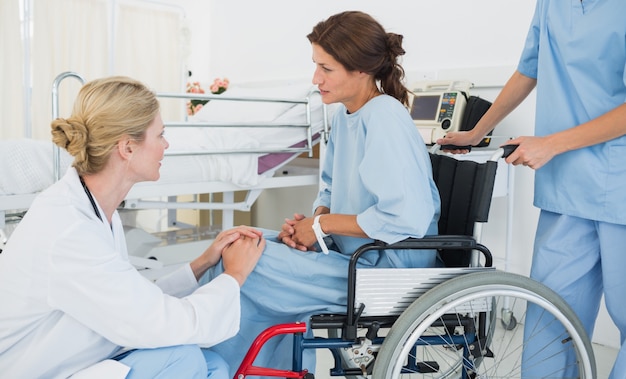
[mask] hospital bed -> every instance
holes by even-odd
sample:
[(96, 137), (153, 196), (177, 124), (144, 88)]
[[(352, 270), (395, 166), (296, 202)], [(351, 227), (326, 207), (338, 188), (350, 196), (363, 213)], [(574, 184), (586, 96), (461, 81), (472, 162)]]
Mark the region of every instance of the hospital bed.
[[(510, 154), (511, 148), (499, 148), (485, 163), (459, 159), (436, 152), (437, 146), (430, 153), (434, 176), (441, 198), (441, 212), (438, 235), (407, 239), (394, 244), (377, 241), (361, 246), (353, 253), (348, 267), (347, 304), (345, 313), (312, 315), (308, 320), (272, 326), (260, 334), (250, 347), (234, 377), (240, 379), (253, 376), (314, 379), (314, 375), (303, 364), (303, 352), (307, 349), (329, 349), (335, 365), (329, 369), (330, 376), (343, 376), (349, 379), (362, 378), (385, 379), (412, 378), (507, 378), (540, 377), (595, 378), (595, 361), (589, 338), (574, 312), (555, 292), (527, 277), (494, 269), (490, 250), (480, 242), (480, 226), (488, 220), (489, 212), (499, 158)], [(377, 268), (357, 269), (357, 260), (366, 253), (376, 251), (382, 253), (386, 250), (403, 249), (419, 255), (420, 250), (437, 249), (442, 259), (442, 267), (426, 268)], [(293, 335), (293, 365), (291, 370), (254, 366), (255, 358), (268, 340), (281, 335)], [(531, 347), (530, 342), (548, 332), (526, 318), (528, 305), (536, 306), (543, 321), (558, 324), (563, 333), (538, 346)], [(505, 307), (514, 309), (524, 327), (509, 327), (501, 315)], [(554, 372), (540, 370), (539, 375), (529, 376), (528, 369), (556, 359)], [(561, 362), (557, 352), (571, 351), (576, 359), (572, 362)], [(527, 352), (523, 365), (521, 356)]]
[[(159, 181), (139, 183), (134, 186), (119, 208), (124, 210), (169, 209), (168, 225), (173, 225), (178, 209), (219, 210), (223, 212), (221, 229), (233, 226), (233, 211), (249, 211), (263, 190), (270, 188), (318, 185), (318, 169), (294, 169), (291, 165), (298, 156), (312, 157), (315, 145), (328, 134), (331, 110), (322, 103), (319, 91), (310, 84), (295, 83), (232, 87), (225, 93), (218, 95), (207, 95), (184, 93), (156, 93), (162, 107), (172, 106), (167, 102), (177, 102), (181, 110), (185, 110), (185, 102), (191, 98), (209, 101), (197, 114), (178, 121), (165, 120), (165, 135), (170, 145), (163, 158)], [(0, 163), (3, 167), (0, 176), (0, 229), (7, 229), (7, 220), (14, 221), (27, 209), (37, 194), (60, 178), (71, 163), (71, 156), (48, 141), (22, 139), (0, 141)], [(67, 72), (58, 75), (53, 85), (53, 119), (59, 116), (59, 92), (61, 83), (69, 77), (84, 83), (84, 79), (77, 73)], [(217, 203), (210, 195), (208, 200), (199, 201), (197, 194), (210, 194), (223, 193), (223, 200)], [(246, 195), (244, 201), (234, 202), (234, 191), (244, 191)], [(177, 200), (180, 195), (192, 195), (193, 200), (184, 202)], [(288, 170), (291, 175), (276, 175)]]

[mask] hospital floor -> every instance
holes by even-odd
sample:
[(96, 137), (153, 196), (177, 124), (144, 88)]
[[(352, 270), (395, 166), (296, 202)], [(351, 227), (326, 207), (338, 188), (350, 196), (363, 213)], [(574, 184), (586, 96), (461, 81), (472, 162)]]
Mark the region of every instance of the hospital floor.
[[(596, 361), (597, 371), (597, 379), (608, 379), (612, 367), (617, 355), (617, 349), (597, 344), (593, 344)], [(317, 353), (317, 364), (315, 376), (316, 379), (335, 379), (338, 377), (330, 377), (329, 370), (333, 365), (332, 357), (329, 351), (321, 348)]]

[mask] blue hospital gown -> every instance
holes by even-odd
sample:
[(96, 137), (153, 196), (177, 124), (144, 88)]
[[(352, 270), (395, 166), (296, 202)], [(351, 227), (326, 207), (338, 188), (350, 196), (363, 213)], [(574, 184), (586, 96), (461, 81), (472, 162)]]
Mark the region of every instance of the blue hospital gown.
[[(321, 205), (329, 207), (332, 213), (356, 214), (358, 224), (372, 239), (332, 235), (333, 244), (329, 255), (313, 252), (301, 252), (276, 241), (277, 231), (264, 231), (268, 240), (265, 251), (254, 271), (248, 278), (241, 290), (242, 313), (240, 331), (236, 336), (212, 348), (226, 359), (233, 375), (255, 337), (266, 328), (276, 324), (307, 320), (312, 314), (345, 312), (347, 293), (347, 269), (350, 255), (358, 246), (376, 239), (391, 243), (407, 238), (437, 233), (440, 203), (438, 192), (433, 180), (430, 160), (424, 143), (405, 108), (395, 99), (384, 94), (371, 100), (355, 113), (349, 115), (342, 105), (334, 115), (325, 163), (322, 172), (323, 187), (313, 205), (313, 210)], [(435, 265), (436, 255), (435, 251), (403, 252), (396, 251), (384, 253), (370, 252), (359, 262), (362, 267), (426, 267)], [(291, 369), (292, 359), (292, 335), (273, 337), (264, 346), (255, 362), (256, 366)], [(315, 371), (315, 350), (306, 350), (304, 356), (304, 368)], [(223, 268), (218, 265), (209, 271), (201, 281), (207, 281), (221, 272)]]

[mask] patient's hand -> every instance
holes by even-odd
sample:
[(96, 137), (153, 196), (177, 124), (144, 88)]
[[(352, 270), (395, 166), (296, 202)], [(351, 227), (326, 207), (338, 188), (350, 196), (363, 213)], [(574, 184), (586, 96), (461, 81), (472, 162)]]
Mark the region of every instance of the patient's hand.
[(295, 233), (295, 227), (294, 227), (297, 223), (305, 218), (304, 214), (299, 214), (295, 213), (293, 219), (286, 219), (277, 238), (289, 247), (304, 251), (310, 250), (308, 246), (303, 245), (299, 244), (294, 241), (293, 237)]
[(317, 239), (312, 227), (314, 219), (314, 216), (309, 218), (304, 218), (293, 225), (294, 232), (291, 236), (291, 240), (298, 246), (302, 246), (306, 249), (299, 249), (303, 251), (309, 250), (315, 252), (315, 244), (317, 243)]

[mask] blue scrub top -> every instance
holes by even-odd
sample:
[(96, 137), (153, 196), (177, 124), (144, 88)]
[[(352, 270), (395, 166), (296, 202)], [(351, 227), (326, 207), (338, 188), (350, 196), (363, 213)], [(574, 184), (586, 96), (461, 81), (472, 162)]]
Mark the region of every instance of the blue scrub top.
[[(529, 77), (537, 79), (536, 135), (543, 136), (571, 128), (595, 118), (623, 104), (626, 100), (626, 0), (539, 0), (518, 67), (519, 72)], [(534, 205), (548, 211), (594, 220), (626, 225), (626, 135), (607, 142), (561, 154), (555, 157), (543, 167), (536, 171)]]

